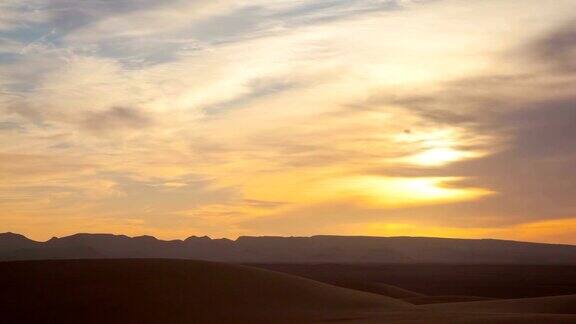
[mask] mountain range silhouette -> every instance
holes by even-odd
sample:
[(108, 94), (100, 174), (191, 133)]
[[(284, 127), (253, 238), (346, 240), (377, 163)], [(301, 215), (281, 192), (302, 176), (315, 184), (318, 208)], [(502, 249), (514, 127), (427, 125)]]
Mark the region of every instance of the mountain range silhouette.
[(102, 234), (77, 234), (59, 238), (55, 237), (45, 242), (40, 242), (29, 239), (22, 235), (13, 233), (2, 233), (0, 237), (0, 260), (85, 259), (130, 258), (156, 258), (189, 259), (230, 262), (259, 263), (403, 263), (480, 264), (576, 264), (576, 246), (568, 245), (535, 243), (487, 239), (458, 239), (415, 237), (383, 237), (337, 236), (322, 235), (309, 237), (278, 237), (266, 236), (260, 237), (242, 236), (235, 240), (193, 236), (189, 237), (184, 240), (160, 240), (150, 236), (129, 237), (124, 235)]

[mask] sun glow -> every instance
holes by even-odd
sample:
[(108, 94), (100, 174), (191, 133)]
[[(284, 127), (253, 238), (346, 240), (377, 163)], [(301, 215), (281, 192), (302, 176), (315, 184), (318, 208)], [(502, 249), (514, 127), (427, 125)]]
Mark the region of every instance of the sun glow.
[(468, 158), (479, 156), (476, 153), (456, 150), (449, 147), (441, 147), (439, 148), (435, 148), (429, 149), (411, 156), (406, 159), (409, 163), (424, 166), (441, 166), (449, 163), (454, 162)]
[(339, 180), (330, 184), (339, 189), (339, 193), (350, 196), (360, 198), (370, 204), (383, 207), (391, 207), (391, 208), (415, 205), (421, 205), (443, 203), (475, 199), (493, 193), (487, 190), (478, 188), (452, 188), (447, 186), (448, 183), (460, 180), (462, 178), (454, 177), (438, 177), (416, 178), (387, 177), (371, 176), (362, 176)]
[[(396, 136), (395, 139), (398, 144), (407, 145), (417, 148), (415, 152), (406, 156), (397, 159), (398, 162), (421, 166), (443, 166), (450, 163), (472, 158), (476, 158), (485, 155), (485, 152), (474, 151), (459, 149), (461, 147), (470, 144), (474, 144), (462, 131), (456, 128), (450, 128), (446, 129), (426, 130), (417, 133), (407, 130), (402, 134)], [(481, 139), (476, 138), (475, 141), (481, 141)]]

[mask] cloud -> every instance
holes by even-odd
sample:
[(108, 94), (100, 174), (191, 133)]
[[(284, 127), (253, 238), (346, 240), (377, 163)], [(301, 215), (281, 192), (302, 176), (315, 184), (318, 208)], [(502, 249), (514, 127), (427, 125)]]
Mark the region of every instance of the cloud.
[(537, 60), (541, 60), (545, 63), (564, 71), (569, 70), (573, 71), (576, 67), (574, 62), (576, 57), (576, 20), (575, 20), (568, 23), (529, 45), (527, 50), (531, 52)]
[(487, 157), (456, 164), (446, 171), (452, 174), (460, 174), (472, 177), (468, 184), (491, 188), (501, 193), (501, 197), (493, 201), (492, 210), (501, 212), (506, 211), (519, 218), (549, 218), (570, 216), (575, 212), (571, 199), (576, 192), (572, 175), (576, 164), (576, 113), (573, 107), (576, 103), (576, 98), (559, 101), (536, 102), (522, 109), (509, 113), (482, 125), (482, 129), (496, 131), (510, 139), (503, 150)]
[[(576, 193), (575, 181), (576, 149), (576, 98), (570, 95), (575, 85), (570, 70), (542, 70), (537, 67), (548, 60), (529, 49), (540, 44), (542, 38), (536, 38), (531, 45), (523, 48), (520, 60), (531, 62), (531, 67), (505, 74), (497, 72), (491, 75), (453, 80), (445, 83), (440, 91), (404, 96), (376, 95), (365, 101), (347, 107), (346, 118), (357, 117), (366, 111), (378, 111), (384, 106), (398, 115), (404, 112), (416, 115), (421, 121), (405, 127), (410, 130), (409, 135), (427, 128), (457, 128), (463, 131), (464, 139), (457, 142), (466, 150), (484, 150), (490, 154), (434, 167), (407, 165), (390, 165), (367, 167), (364, 172), (381, 176), (406, 177), (434, 177), (459, 176), (466, 180), (454, 182), (451, 186), (458, 188), (466, 187), (485, 188), (498, 194), (476, 200), (429, 206), (412, 206), (399, 209), (371, 208), (352, 200), (309, 205), (243, 222), (242, 226), (254, 231), (265, 231), (278, 234), (296, 233), (309, 236), (311, 228), (324, 233), (333, 233), (334, 228), (344, 231), (355, 226), (365, 231), (373, 224), (405, 224), (397, 233), (404, 234), (436, 227), (438, 235), (456, 235), (473, 235), (475, 230), (480, 237), (521, 237), (513, 232), (536, 227), (539, 222), (561, 223), (572, 218), (576, 211), (571, 199)], [(550, 33), (549, 39), (566, 32), (565, 26)], [(382, 231), (373, 235), (385, 235), (391, 232), (382, 227)], [(533, 239), (539, 235), (534, 232), (523, 237)], [(556, 226), (551, 232), (562, 232)], [(407, 154), (395, 151), (392, 155)], [(334, 163), (339, 159), (326, 159)], [(418, 228), (407, 224), (420, 224)]]
[(42, 10), (45, 4), (45, 0), (5, 0), (0, 3), (0, 32), (7, 31), (15, 29), (28, 27), (34, 24), (40, 23), (46, 20), (45, 12)]
[(152, 124), (152, 121), (141, 111), (137, 109), (128, 107), (113, 107), (106, 111), (94, 112), (88, 112), (83, 124), (88, 130), (97, 133), (115, 132), (115, 130), (130, 129), (141, 129), (146, 128)]
[(11, 131), (21, 132), (25, 131), (25, 128), (20, 124), (16, 122), (12, 121), (0, 121), (0, 132), (4, 132)]
[[(450, 175), (466, 177), (456, 186), (469, 186), (486, 188), (499, 194), (476, 201), (459, 203), (441, 207), (425, 212), (439, 220), (456, 226), (463, 223), (480, 225), (515, 224), (540, 220), (552, 220), (573, 216), (576, 211), (571, 199), (576, 193), (574, 173), (576, 162), (576, 99), (571, 92), (575, 85), (571, 69), (543, 70), (536, 68), (542, 64), (564, 64), (565, 55), (570, 55), (567, 28), (563, 26), (544, 37), (537, 39), (530, 46), (524, 47), (520, 60), (532, 61), (533, 70), (524, 68), (519, 75), (498, 75), (452, 81), (440, 92), (424, 96), (395, 98), (390, 102), (418, 114), (432, 124), (462, 127), (469, 136), (486, 137), (487, 141), (475, 149), (485, 149), (492, 153), (482, 157), (456, 162), (445, 166), (434, 168), (405, 167), (392, 170), (392, 174), (408, 175), (413, 177)], [(546, 48), (557, 49), (552, 57), (533, 50)], [(543, 47), (542, 39), (554, 41)], [(385, 169), (375, 169), (379, 173), (385, 173)], [(409, 210), (414, 213), (423, 213), (424, 211)], [(559, 46), (551, 45), (560, 40)]]

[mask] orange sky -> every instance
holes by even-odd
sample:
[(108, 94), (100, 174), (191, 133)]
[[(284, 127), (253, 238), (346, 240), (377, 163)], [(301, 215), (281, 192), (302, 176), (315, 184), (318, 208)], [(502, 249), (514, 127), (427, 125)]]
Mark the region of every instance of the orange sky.
[(403, 235), (509, 239), (576, 244), (576, 95), (576, 4), (571, 0), (545, 2), (534, 0), (354, 0), (321, 2), (308, 0), (199, 1), (173, 0), (158, 2), (121, 0), (109, 3), (87, 0), (73, 5), (61, 0), (10, 0), (0, 3), (0, 231), (14, 231), (39, 240), (80, 232), (105, 232), (175, 238), (199, 235), (234, 238), (240, 235)]

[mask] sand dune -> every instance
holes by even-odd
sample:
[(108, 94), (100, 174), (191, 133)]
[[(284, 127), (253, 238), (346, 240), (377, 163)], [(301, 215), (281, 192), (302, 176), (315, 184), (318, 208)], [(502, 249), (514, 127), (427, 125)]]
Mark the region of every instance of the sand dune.
[[(330, 285), (295, 276), (243, 266), (188, 260), (133, 259), (129, 260), (67, 260), (8, 262), (0, 262), (0, 322), (8, 324), (17, 323), (100, 323), (114, 324), (149, 323), (337, 323), (415, 323), (419, 324), (440, 323), (576, 323), (576, 315), (562, 314), (574, 309), (574, 297), (538, 298), (521, 301), (506, 301), (440, 304), (425, 306), (415, 306), (399, 299)], [(388, 285), (379, 285), (383, 292), (413, 297), (419, 294)], [(534, 311), (559, 314), (528, 314)], [(504, 314), (508, 311), (517, 313)]]
[[(523, 266), (513, 265), (465, 265), (421, 264), (415, 265), (393, 264), (283, 264), (254, 264), (253, 266), (275, 271), (287, 273), (335, 285), (362, 290), (369, 287), (371, 292), (382, 293), (374, 288), (373, 284), (383, 283), (428, 296), (479, 296), (500, 299), (510, 299), (568, 295), (576, 294), (576, 266), (560, 266), (538, 265)], [(395, 298), (405, 298), (403, 295)]]
[(429, 304), (448, 303), (456, 303), (469, 302), (482, 301), (495, 300), (491, 298), (472, 296), (455, 296), (450, 295), (446, 296), (425, 296), (406, 298), (401, 299), (412, 304), (419, 305)]
[(569, 295), (567, 296), (558, 296), (530, 298), (472, 302), (439, 304), (435, 304), (420, 306), (423, 309), (434, 310), (451, 311), (455, 310), (462, 311), (500, 313), (535, 313), (558, 314), (576, 314), (576, 295)]
[(446, 295), (426, 295), (399, 287), (392, 285), (376, 282), (356, 282), (345, 281), (341, 282), (335, 282), (332, 284), (343, 287), (367, 292), (402, 300), (411, 304), (420, 305), (442, 303), (452, 303), (465, 302), (482, 301), (495, 300), (495, 298), (472, 296)]
[(576, 323), (576, 316), (572, 315), (550, 314), (499, 314), (477, 313), (441, 312), (433, 312), (421, 313), (415, 312), (409, 313), (388, 313), (367, 318), (362, 321), (355, 321), (349, 323), (376, 324), (388, 323), (399, 324), (544, 324), (572, 324)]
[(425, 297), (425, 295), (395, 286), (382, 283), (373, 283), (371, 286), (374, 290), (375, 293), (386, 296), (399, 299), (405, 299)]
[(301, 322), (347, 318), (360, 311), (404, 310), (414, 306), (401, 301), (381, 296), (328, 285), (311, 280), (255, 268), (198, 261), (170, 260), (85, 260), (81, 261), (48, 261), (0, 263), (0, 280), (1, 314), (10, 316), (8, 323), (55, 323), (80, 321), (85, 323), (87, 319), (95, 323), (188, 323), (267, 322)]
[(334, 285), (343, 287), (367, 292), (372, 293), (403, 300), (414, 298), (428, 297), (426, 295), (405, 289), (392, 285), (377, 282), (363, 281), (351, 281), (342, 281), (328, 282)]

